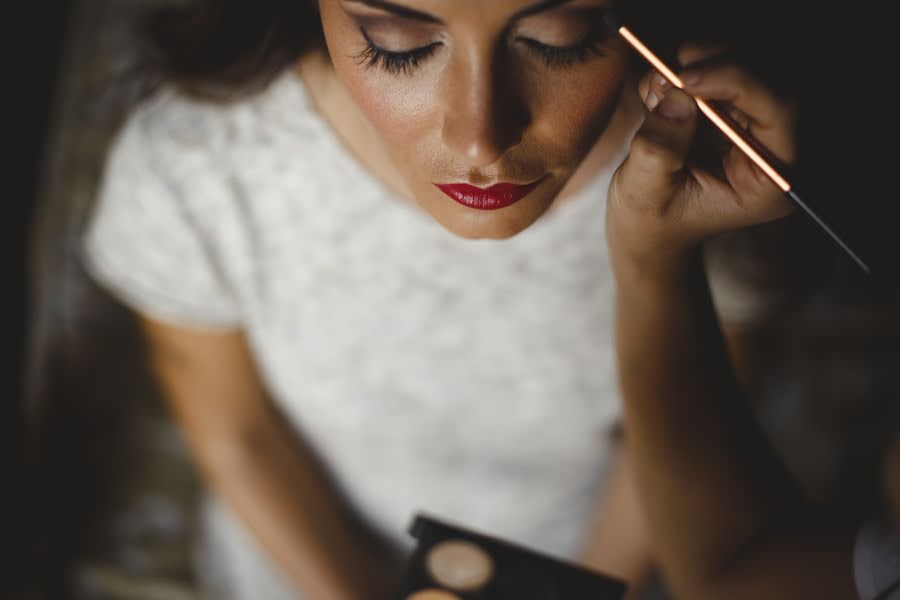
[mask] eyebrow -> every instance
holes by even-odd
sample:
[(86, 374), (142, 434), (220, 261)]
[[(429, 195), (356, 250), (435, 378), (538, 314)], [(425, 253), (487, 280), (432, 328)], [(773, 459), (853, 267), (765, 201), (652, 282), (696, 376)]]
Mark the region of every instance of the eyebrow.
[[(414, 9), (385, 0), (346, 0), (350, 3), (362, 4), (391, 13), (400, 17), (436, 24), (445, 24), (442, 20), (431, 14)], [(514, 14), (510, 20), (514, 21), (522, 18), (551, 10), (561, 5), (571, 2), (573, 0), (543, 0), (534, 4), (521, 9)]]

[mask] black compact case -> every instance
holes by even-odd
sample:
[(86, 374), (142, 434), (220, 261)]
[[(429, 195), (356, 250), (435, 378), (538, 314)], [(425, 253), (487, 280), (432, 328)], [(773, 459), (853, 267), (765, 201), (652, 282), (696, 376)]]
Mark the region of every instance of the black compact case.
[(418, 541), (408, 564), (399, 600), (585, 600), (621, 600), (626, 590), (624, 581), (571, 564), (512, 543), (419, 514), (410, 526), (409, 532)]

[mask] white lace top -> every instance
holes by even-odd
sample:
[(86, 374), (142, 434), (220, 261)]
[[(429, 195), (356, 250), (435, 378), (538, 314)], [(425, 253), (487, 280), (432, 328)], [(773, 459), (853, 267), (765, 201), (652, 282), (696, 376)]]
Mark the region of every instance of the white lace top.
[[(272, 397), (287, 418), (319, 452), (357, 510), (377, 529), (404, 544), (413, 513), (420, 510), (561, 556), (571, 556), (580, 541), (608, 465), (609, 431), (619, 412), (612, 341), (613, 284), (604, 237), (604, 205), (607, 183), (618, 159), (587, 188), (517, 236), (503, 241), (458, 239), (416, 207), (392, 195), (357, 162), (315, 111), (299, 79), (288, 73), (258, 97), (225, 106), (194, 102), (167, 90), (133, 112), (111, 150), (98, 203), (86, 236), (85, 258), (92, 275), (140, 313), (192, 328), (244, 328)], [(288, 595), (260, 553), (225, 507), (212, 503), (207, 512), (209, 551), (204, 557), (236, 597), (277, 598)]]

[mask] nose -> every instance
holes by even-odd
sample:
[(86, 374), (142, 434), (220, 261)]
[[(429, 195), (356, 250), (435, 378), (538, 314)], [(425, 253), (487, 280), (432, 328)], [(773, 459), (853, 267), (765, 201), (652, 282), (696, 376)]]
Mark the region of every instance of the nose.
[(511, 70), (503, 68), (502, 60), (494, 53), (490, 53), (495, 55), (463, 61), (451, 68), (451, 75), (443, 88), (446, 100), (442, 131), (443, 140), (447, 147), (466, 160), (469, 166), (479, 168), (493, 164), (509, 149), (519, 144), (530, 120), (524, 96)]

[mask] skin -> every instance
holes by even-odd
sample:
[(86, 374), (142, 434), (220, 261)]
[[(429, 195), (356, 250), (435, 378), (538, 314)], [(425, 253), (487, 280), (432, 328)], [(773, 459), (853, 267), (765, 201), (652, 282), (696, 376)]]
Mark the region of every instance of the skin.
[(180, 327), (145, 318), (140, 321), (148, 343), (150, 364), (160, 382), (172, 412), (185, 435), (192, 456), (208, 484), (228, 503), (292, 583), (312, 598), (325, 600), (378, 599), (389, 597), (398, 564), (392, 551), (351, 517), (348, 508), (317, 461), (267, 395), (244, 335), (239, 331), (213, 332)]
[[(536, 3), (519, 0), (404, 0), (402, 6), (428, 15), (441, 23), (405, 18), (355, 0), (320, 0), (319, 6), (331, 63), (308, 61), (300, 72), (318, 84), (310, 89), (326, 90), (332, 103), (336, 96), (349, 111), (331, 121), (359, 156), (385, 155), (386, 160), (367, 165), (401, 196), (417, 204), (448, 230), (464, 238), (508, 238), (525, 229), (580, 185), (573, 176), (591, 152), (587, 175), (623, 145), (629, 114), (616, 116), (627, 71), (627, 52), (623, 40), (603, 32), (599, 19), (585, 16), (609, 4), (607, 0), (576, 0), (518, 19), (515, 13)], [(541, 185), (518, 203), (496, 211), (475, 210), (458, 204), (436, 188), (435, 183), (466, 183), (485, 188), (498, 182), (528, 183), (541, 179)], [(407, 70), (393, 73), (366, 61), (367, 42), (360, 28), (380, 47), (397, 53), (437, 43), (434, 53)], [(565, 66), (550, 66), (522, 38), (556, 46), (571, 46), (591, 35), (602, 37), (585, 59)], [(338, 123), (354, 112), (361, 115), (351, 123)]]
[[(299, 59), (297, 67), (319, 111), (350, 150), (386, 186), (417, 205), (452, 232), (468, 238), (504, 238), (517, 234), (579, 189), (622, 150), (642, 113), (635, 106), (636, 94), (626, 84), (625, 48), (615, 37), (598, 44), (601, 53), (561, 69), (551, 68), (517, 39), (522, 36), (540, 37), (545, 44), (575, 44), (591, 31), (576, 12), (603, 6), (603, 0), (574, 0), (564, 8), (516, 20), (512, 15), (534, 2), (523, 0), (403, 0), (402, 4), (441, 19), (443, 26), (396, 18), (348, 0), (321, 0), (319, 5), (332, 63), (314, 52)], [(398, 557), (356, 520), (314, 456), (269, 397), (242, 331), (204, 331), (142, 318), (152, 366), (206, 480), (236, 513), (295, 586), (318, 600), (374, 600), (391, 597)], [(626, 535), (614, 509), (598, 503), (598, 523), (585, 550), (584, 563), (626, 578), (646, 570), (647, 559), (632, 542), (628, 562), (595, 540), (603, 540), (613, 548)], [(501, 181), (527, 182), (544, 176), (541, 186), (514, 206), (494, 211), (477, 211), (460, 206), (437, 190), (433, 183), (466, 182), (484, 186)], [(358, 21), (367, 18), (373, 39), (398, 51), (436, 40), (443, 44), (418, 70), (393, 74), (359, 62), (365, 45)], [(630, 499), (628, 488), (611, 496)]]
[[(698, 117), (697, 107), (685, 93), (648, 78), (641, 88), (649, 112), (625, 160), (612, 181), (608, 205), (608, 240), (617, 281), (617, 354), (635, 482), (656, 556), (676, 597), (696, 599), (856, 599), (852, 576), (851, 551), (855, 524), (816, 516), (757, 428), (727, 356), (726, 344), (713, 308), (701, 260), (701, 243), (717, 234), (779, 218), (793, 210), (783, 194), (734, 147), (722, 155), (720, 177), (688, 161)], [(732, 104), (732, 110), (756, 138), (789, 165), (795, 160), (795, 110), (735, 65), (705, 60), (717, 55), (719, 49), (688, 46), (679, 53), (682, 64), (695, 66), (684, 73), (690, 95)], [(897, 488), (893, 470), (900, 442), (895, 441), (885, 462), (886, 497), (897, 505)]]

